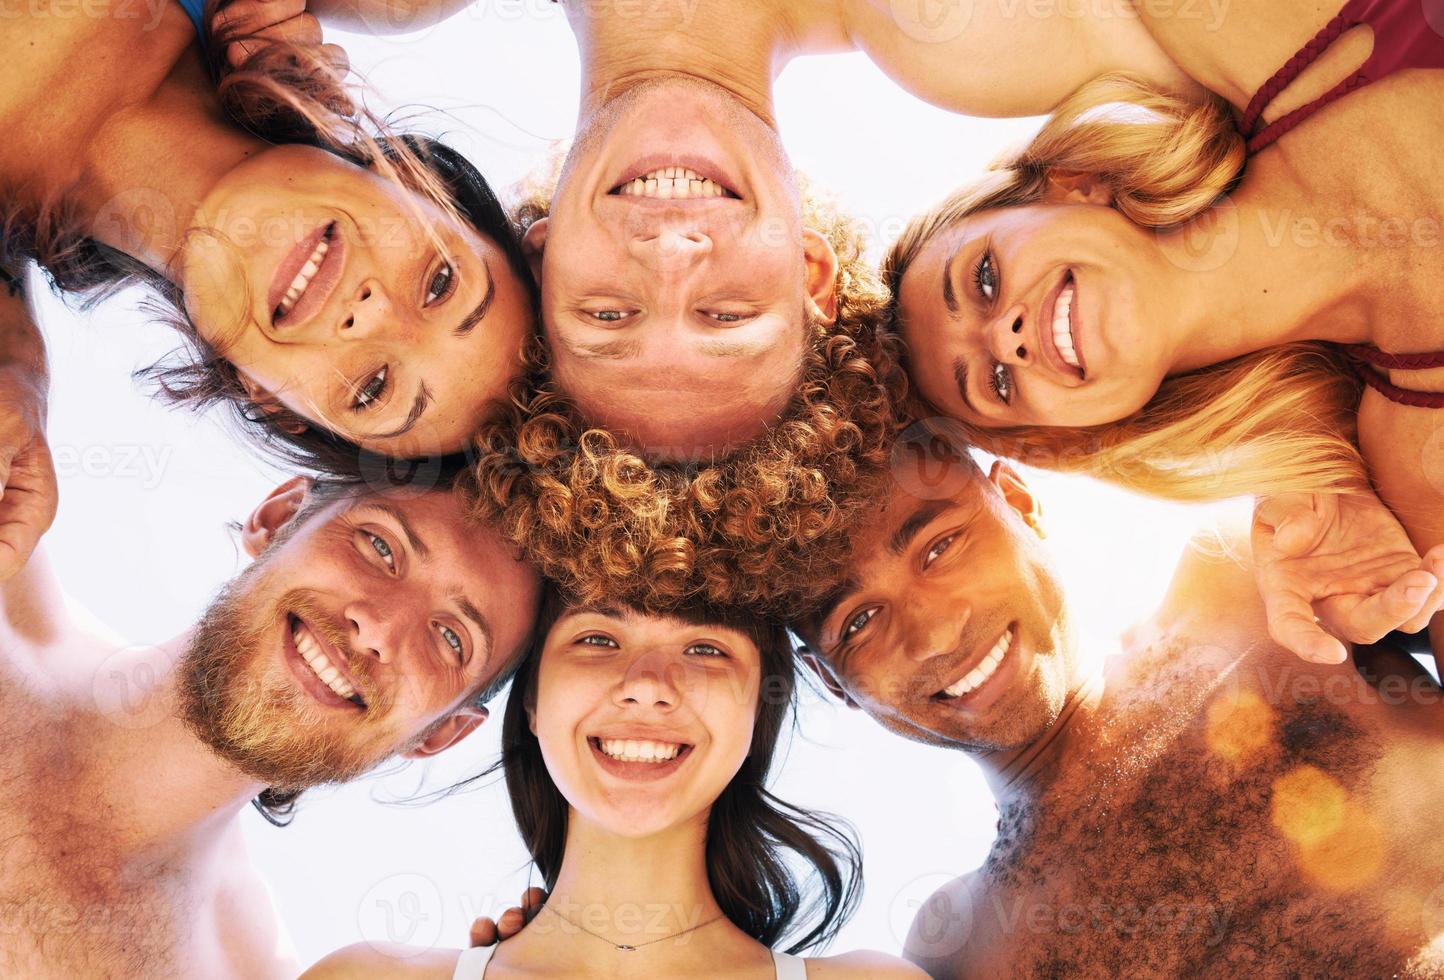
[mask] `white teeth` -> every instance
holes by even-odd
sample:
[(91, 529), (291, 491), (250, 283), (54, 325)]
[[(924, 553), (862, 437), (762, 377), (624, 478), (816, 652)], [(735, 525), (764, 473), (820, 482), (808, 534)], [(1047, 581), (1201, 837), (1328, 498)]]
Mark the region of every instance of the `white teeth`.
[(663, 199), (727, 197), (727, 191), (713, 180), (685, 167), (664, 167), (633, 179), (617, 188), (616, 193), (622, 196), (649, 197)]
[(681, 744), (660, 742), (645, 740), (617, 739), (599, 739), (597, 743), (603, 753), (619, 761), (655, 763), (667, 762), (677, 757), (683, 748)]
[(319, 679), (341, 698), (349, 700), (356, 696), (356, 690), (330, 661), (308, 629), (298, 623), (293, 629), (292, 637), (298, 653)]
[(277, 308), (278, 313), (283, 316), (291, 310), (309, 285), (320, 266), (329, 249), (329, 242), (323, 237), (297, 275), (292, 281)]
[(1070, 282), (1060, 293), (1056, 302), (1052, 327), (1055, 344), (1064, 361), (1074, 368), (1081, 368), (1076, 352), (1072, 334), (1071, 307), (1074, 296), (1074, 285)]
[(959, 681), (942, 692), (946, 697), (955, 698), (968, 694), (990, 678), (1001, 664), (1012, 641), (1013, 632), (1010, 627), (998, 640), (981, 662)]

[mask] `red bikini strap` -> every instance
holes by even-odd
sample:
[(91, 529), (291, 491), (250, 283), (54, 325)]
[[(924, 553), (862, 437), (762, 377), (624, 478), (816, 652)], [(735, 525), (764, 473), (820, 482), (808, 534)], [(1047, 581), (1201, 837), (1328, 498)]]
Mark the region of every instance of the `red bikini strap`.
[(1344, 345), (1345, 351), (1352, 357), (1381, 369), (1406, 370), (1425, 370), (1444, 366), (1444, 351), (1405, 354), (1387, 353), (1367, 345)]
[(1322, 54), (1324, 50), (1346, 30), (1357, 25), (1341, 11), (1327, 24), (1298, 52), (1285, 63), (1256, 93), (1246, 108), (1240, 127), (1244, 134), (1251, 135), (1258, 125), (1266, 107), (1310, 65)]
[(1410, 407), (1434, 409), (1444, 409), (1444, 392), (1425, 392), (1402, 388), (1391, 383), (1375, 365), (1405, 369), (1438, 366), (1444, 366), (1444, 354), (1396, 355), (1386, 354), (1373, 348), (1360, 345), (1345, 345), (1345, 350), (1357, 358), (1355, 368), (1362, 380), (1390, 401)]
[(1322, 96), (1274, 121), (1258, 132), (1250, 134), (1246, 146), (1247, 153), (1252, 156), (1268, 146), (1329, 103), (1368, 83), (1368, 77), (1361, 71), (1341, 82)]

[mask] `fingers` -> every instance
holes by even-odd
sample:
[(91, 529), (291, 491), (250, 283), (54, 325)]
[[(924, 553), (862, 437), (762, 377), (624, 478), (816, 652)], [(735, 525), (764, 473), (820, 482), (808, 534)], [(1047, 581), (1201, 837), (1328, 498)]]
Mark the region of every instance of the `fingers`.
[[(546, 902), (548, 895), (545, 889), (537, 886), (532, 886), (525, 891), (522, 897), (522, 907), (526, 912), (528, 921), (538, 913), (542, 905)], [(1444, 560), (1444, 547), (1441, 547), (1441, 560)]]
[(327, 57), (322, 45), (322, 32), (319, 22), (314, 15), (302, 11), (287, 19), (258, 30), (246, 32), (246, 37), (229, 45), (227, 49), (227, 57), (232, 67), (239, 67), (252, 55), (274, 42), (283, 42), (308, 50), (322, 57)]
[(1274, 547), (1282, 556), (1295, 556), (1311, 551), (1327, 525), (1330, 515), (1338, 508), (1335, 495), (1321, 494), (1287, 493), (1260, 498), (1255, 507), (1254, 516), (1254, 533), (1271, 533)]
[[(1396, 628), (1413, 633), (1427, 621), (1433, 610), (1428, 607), (1430, 598), (1439, 587), (1439, 579), (1420, 569), (1415, 569), (1401, 576), (1386, 588), (1373, 593), (1345, 608), (1342, 603), (1320, 603), (1331, 621), (1329, 625), (1338, 633), (1357, 643), (1374, 643)], [(1408, 625), (1416, 622), (1422, 624), (1412, 630)]]
[(1270, 635), (1276, 643), (1307, 661), (1324, 664), (1342, 663), (1347, 657), (1347, 650), (1339, 640), (1324, 630), (1316, 621), (1310, 603), (1302, 597), (1276, 589), (1270, 589), (1264, 596)]
[(473, 923), (470, 929), (469, 942), (471, 947), (480, 947), (493, 945), (499, 941), (496, 922), (488, 917), (479, 917)]
[(497, 926), (499, 937), (502, 941), (509, 939), (521, 932), (529, 920), (528, 916), (522, 908), (513, 907), (506, 910), (498, 919)]
[[(1434, 579), (1433, 587), (1423, 596), (1419, 610), (1396, 628), (1407, 633), (1414, 633), (1424, 629), (1432, 618), (1444, 608), (1444, 545), (1439, 545), (1427, 552), (1421, 564), (1421, 571)], [(1422, 587), (1426, 581), (1421, 575), (1416, 582), (1416, 587)]]

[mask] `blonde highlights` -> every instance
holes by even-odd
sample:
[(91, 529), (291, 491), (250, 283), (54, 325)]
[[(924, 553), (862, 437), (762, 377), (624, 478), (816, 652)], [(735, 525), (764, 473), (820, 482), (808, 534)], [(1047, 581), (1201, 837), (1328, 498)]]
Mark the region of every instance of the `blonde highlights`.
[[(1134, 415), (1109, 424), (1083, 427), (1024, 426), (986, 430), (963, 422), (963, 428), (980, 448), (1045, 468), (1090, 475), (1145, 493), (1182, 501), (1202, 501), (1256, 493), (1357, 489), (1367, 484), (1354, 436), (1360, 385), (1343, 354), (1326, 344), (1306, 343), (1277, 347), (1167, 378), (1147, 405)], [(995, 163), (988, 174), (910, 222), (889, 251), (881, 270), (895, 300), (907, 269), (933, 236), (964, 218), (986, 210), (1029, 205), (1044, 200), (1054, 177), (1086, 173), (1112, 192), (1112, 206), (1143, 228), (1167, 229), (1200, 215), (1238, 183), (1247, 153), (1227, 102), (1211, 95), (1199, 100), (1170, 95), (1135, 77), (1114, 73), (1087, 83), (1065, 100), (1026, 146)], [(939, 413), (916, 397), (908, 413), (921, 419)]]

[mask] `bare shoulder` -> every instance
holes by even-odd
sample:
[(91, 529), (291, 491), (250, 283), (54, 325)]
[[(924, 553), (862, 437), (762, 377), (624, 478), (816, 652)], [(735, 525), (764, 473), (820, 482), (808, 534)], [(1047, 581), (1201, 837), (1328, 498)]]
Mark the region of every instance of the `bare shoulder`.
[(1203, 528), (1194, 534), (1180, 556), (1159, 614), (1159, 618), (1174, 622), (1183, 619), (1200, 619), (1215, 621), (1221, 612), (1227, 611), (1231, 620), (1253, 619), (1249, 611), (1263, 616), (1262, 601), (1258, 594), (1248, 527), (1243, 521), (1234, 521), (1214, 527)]
[(808, 980), (845, 980), (873, 978), (896, 978), (902, 980), (928, 977), (920, 968), (896, 956), (869, 950), (860, 950), (830, 957), (808, 958), (806, 962)]
[(453, 974), (461, 951), (454, 949), (435, 949), (413, 946), (364, 942), (351, 945), (327, 955), (309, 968), (302, 976), (302, 980), (368, 980), (382, 976), (399, 980), (448, 980)]
[(911, 925), (904, 949), (904, 955), (924, 972), (915, 975), (951, 976), (959, 973), (957, 957), (968, 944), (973, 925), (975, 872), (953, 879), (936, 890), (921, 906)]

